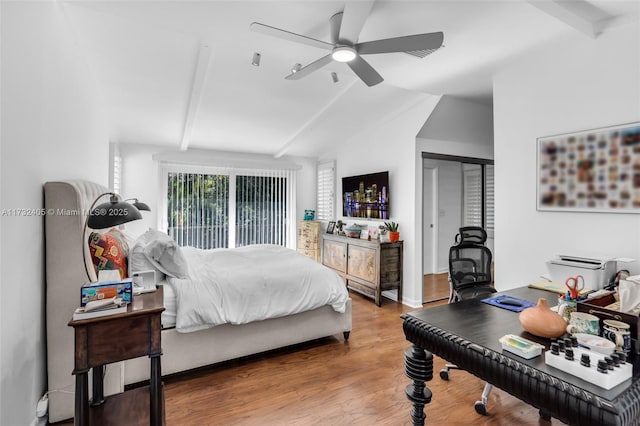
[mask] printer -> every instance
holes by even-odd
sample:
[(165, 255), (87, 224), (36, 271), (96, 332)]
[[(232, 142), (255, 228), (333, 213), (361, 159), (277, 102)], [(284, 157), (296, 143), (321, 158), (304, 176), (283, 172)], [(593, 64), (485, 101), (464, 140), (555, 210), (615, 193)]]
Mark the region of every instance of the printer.
[(584, 279), (584, 286), (585, 290), (599, 290), (614, 282), (617, 271), (617, 259), (607, 258), (590, 258), (566, 255), (557, 255), (555, 258), (547, 262), (547, 267), (551, 277), (552, 282), (564, 284), (567, 278), (582, 275)]

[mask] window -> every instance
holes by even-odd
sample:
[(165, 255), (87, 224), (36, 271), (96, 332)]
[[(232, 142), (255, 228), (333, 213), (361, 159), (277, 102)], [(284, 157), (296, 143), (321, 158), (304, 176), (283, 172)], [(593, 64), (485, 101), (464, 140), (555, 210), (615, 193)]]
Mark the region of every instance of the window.
[(494, 228), (494, 165), (485, 165), (485, 209), (486, 213), (485, 218), (486, 223), (485, 228), (489, 236), (493, 236)]
[(331, 161), (331, 162), (320, 163), (317, 167), (317, 198), (316, 219), (322, 221), (330, 221), (334, 220), (335, 196), (335, 162)]
[(168, 232), (180, 245), (209, 249), (214, 248), (238, 247), (254, 244), (276, 244), (293, 248), (295, 231), (295, 172), (291, 170), (251, 170), (229, 169), (186, 170), (179, 167), (167, 167), (164, 171), (166, 187), (166, 224)]
[(463, 226), (483, 226), (482, 219), (482, 178), (480, 166), (463, 165), (464, 174), (463, 189), (464, 187), (463, 208), (463, 212), (464, 216), (463, 221)]
[[(488, 236), (492, 237), (494, 229), (494, 165), (475, 165), (465, 164), (463, 167), (464, 189), (463, 204), (463, 226), (482, 226), (486, 231)], [(483, 221), (483, 214), (482, 168), (484, 168), (485, 181), (484, 186), (484, 224)]]
[(119, 149), (119, 145), (114, 143), (110, 143), (109, 149), (110, 159), (110, 180), (109, 185), (112, 191), (120, 195), (122, 186), (121, 184), (122, 170), (122, 158)]
[(288, 194), (289, 190), (286, 177), (276, 176), (250, 176), (236, 175), (236, 218), (235, 222), (236, 232), (236, 247), (254, 244), (270, 244), (287, 245)]
[(201, 248), (220, 248), (229, 247), (229, 176), (225, 175), (173, 172), (168, 172), (167, 177), (167, 226), (168, 234), (174, 238), (180, 246), (191, 246)]

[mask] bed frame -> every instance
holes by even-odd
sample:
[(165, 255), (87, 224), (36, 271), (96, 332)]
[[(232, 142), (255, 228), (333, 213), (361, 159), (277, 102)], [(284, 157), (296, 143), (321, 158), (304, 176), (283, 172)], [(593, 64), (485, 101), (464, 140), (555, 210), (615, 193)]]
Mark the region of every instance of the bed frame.
[[(49, 213), (45, 217), (46, 269), (46, 311), (48, 386), (49, 394), (49, 422), (55, 422), (72, 418), (74, 411), (74, 379), (72, 375), (73, 365), (74, 336), (72, 328), (68, 326), (73, 310), (78, 306), (80, 286), (87, 281), (82, 250), (88, 251), (88, 244), (81, 244), (85, 215), (91, 204), (100, 194), (109, 191), (105, 187), (88, 181), (72, 180), (45, 183), (44, 188), (45, 207)], [(336, 312), (329, 306), (298, 314), (241, 325), (224, 325), (192, 333), (179, 333), (174, 329), (162, 330), (162, 374), (168, 375), (270, 350), (342, 333), (347, 340), (351, 329), (351, 299), (344, 314)], [(123, 391), (124, 385), (148, 380), (149, 358), (138, 358), (110, 365), (106, 367), (105, 391), (107, 395)], [(90, 274), (95, 271), (90, 267)]]

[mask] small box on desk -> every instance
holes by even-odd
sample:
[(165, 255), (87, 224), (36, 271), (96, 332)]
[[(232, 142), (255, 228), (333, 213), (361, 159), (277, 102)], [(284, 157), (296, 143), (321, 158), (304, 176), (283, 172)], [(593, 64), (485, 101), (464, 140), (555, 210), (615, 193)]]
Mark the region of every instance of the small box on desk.
[[(616, 302), (613, 292), (602, 296), (593, 298), (578, 302), (577, 307), (578, 312), (585, 312), (596, 316), (602, 320), (612, 319), (626, 323), (630, 325), (630, 333), (632, 341), (632, 352), (636, 354), (640, 354), (640, 317), (616, 310), (605, 308)], [(599, 327), (602, 331), (602, 322)]]
[(132, 302), (133, 286), (133, 282), (131, 278), (127, 278), (119, 281), (85, 283), (81, 288), (81, 301), (80, 306), (83, 307), (90, 301), (106, 299), (116, 297), (121, 298), (126, 303)]

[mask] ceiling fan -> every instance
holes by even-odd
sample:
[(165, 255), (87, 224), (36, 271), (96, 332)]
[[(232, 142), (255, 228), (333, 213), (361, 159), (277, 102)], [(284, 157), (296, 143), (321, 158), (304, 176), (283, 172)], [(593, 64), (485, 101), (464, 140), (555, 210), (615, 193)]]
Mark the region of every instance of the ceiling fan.
[(404, 52), (420, 57), (424, 57), (441, 47), (443, 42), (443, 32), (438, 32), (405, 36), (358, 43), (358, 37), (375, 1), (370, 1), (352, 1), (346, 3), (344, 11), (333, 15), (330, 19), (330, 25), (331, 43), (326, 42), (256, 22), (252, 23), (250, 27), (252, 31), (332, 51), (329, 54), (299, 69), (295, 69), (284, 78), (291, 80), (299, 80), (333, 61), (346, 63), (361, 80), (370, 87), (383, 82), (383, 77), (360, 55), (385, 53)]

